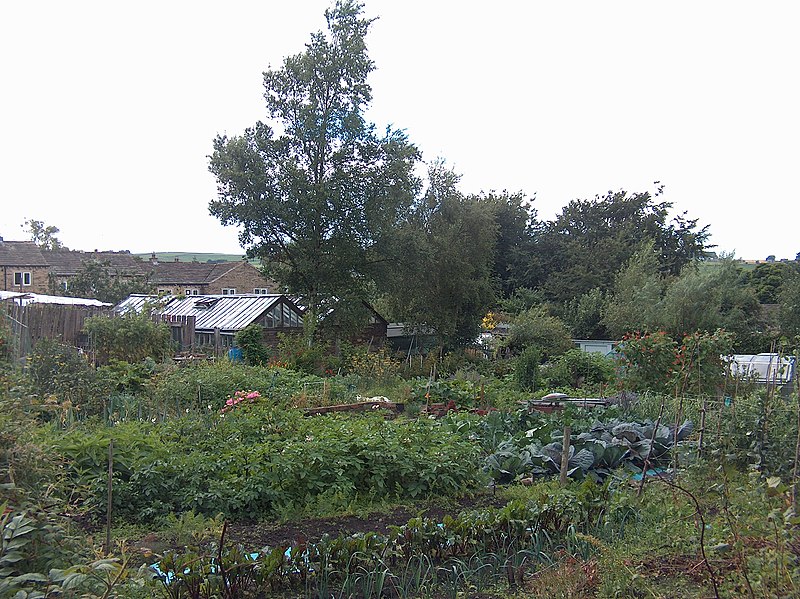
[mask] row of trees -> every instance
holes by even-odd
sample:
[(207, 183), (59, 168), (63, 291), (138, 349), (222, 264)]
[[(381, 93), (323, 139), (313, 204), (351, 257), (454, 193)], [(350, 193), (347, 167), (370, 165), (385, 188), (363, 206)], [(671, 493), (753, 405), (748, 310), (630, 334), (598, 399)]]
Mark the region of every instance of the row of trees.
[(618, 337), (627, 330), (658, 328), (676, 332), (723, 327), (736, 331), (740, 344), (754, 350), (769, 337), (758, 301), (775, 301), (782, 288), (744, 276), (730, 260), (715, 269), (696, 269), (708, 246), (709, 229), (683, 214), (670, 219), (671, 204), (660, 197), (664, 187), (656, 181), (654, 193), (617, 191), (587, 200), (573, 200), (551, 221), (539, 221), (532, 201), (522, 193), (463, 194), (458, 187), (459, 177), (441, 159), (428, 164), (427, 177), (417, 177), (421, 154), (402, 129), (380, 130), (364, 118), (373, 93), (366, 79), (374, 68), (365, 39), (372, 21), (363, 16), (360, 4), (345, 0), (326, 11), (327, 31), (314, 33), (304, 52), (285, 59), (282, 66), (263, 73), (268, 123), (259, 122), (237, 137), (218, 136), (209, 165), (218, 182), (218, 195), (209, 210), (225, 224), (240, 226), (241, 245), (264, 262), (266, 273), (306, 299), (310, 335), (328, 303), (346, 298), (370, 298), (392, 319), (435, 330), (445, 345), (455, 346), (474, 339), (484, 313), (501, 303), (513, 314), (534, 308), (537, 315), (560, 318), (580, 337)]

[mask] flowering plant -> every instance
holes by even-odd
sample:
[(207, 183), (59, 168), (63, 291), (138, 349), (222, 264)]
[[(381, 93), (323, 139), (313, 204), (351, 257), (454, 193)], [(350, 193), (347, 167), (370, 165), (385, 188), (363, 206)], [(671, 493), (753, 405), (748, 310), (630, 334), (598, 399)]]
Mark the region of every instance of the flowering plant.
[(233, 396), (229, 397), (226, 401), (225, 406), (220, 411), (224, 413), (228, 412), (243, 402), (254, 403), (261, 398), (261, 394), (257, 391), (251, 390), (240, 390), (235, 392)]

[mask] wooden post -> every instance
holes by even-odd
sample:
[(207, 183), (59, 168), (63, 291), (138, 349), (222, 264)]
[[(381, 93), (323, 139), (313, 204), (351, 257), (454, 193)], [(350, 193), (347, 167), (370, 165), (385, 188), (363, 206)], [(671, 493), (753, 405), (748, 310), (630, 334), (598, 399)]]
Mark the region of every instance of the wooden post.
[(561, 461), (560, 482), (561, 486), (566, 486), (568, 477), (567, 475), (569, 458), (571, 427), (565, 425), (563, 435)]
[(108, 469), (107, 492), (107, 506), (106, 529), (105, 552), (106, 555), (110, 555), (111, 536), (112, 516), (112, 509), (113, 465), (113, 438), (109, 440), (108, 457)]
[(699, 457), (702, 453), (706, 420), (707, 403), (704, 398), (701, 410), (700, 428), (698, 442), (698, 447), (697, 451)]

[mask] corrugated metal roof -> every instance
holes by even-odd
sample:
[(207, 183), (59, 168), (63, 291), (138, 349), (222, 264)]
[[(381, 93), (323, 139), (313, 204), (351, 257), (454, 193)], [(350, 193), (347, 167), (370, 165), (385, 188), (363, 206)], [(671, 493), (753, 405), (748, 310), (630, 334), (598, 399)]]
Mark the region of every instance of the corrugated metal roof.
[(217, 328), (223, 331), (238, 331), (251, 324), (284, 298), (291, 306), (292, 302), (283, 294), (269, 294), (267, 295), (194, 295), (183, 298), (171, 296), (164, 298), (142, 295), (133, 295), (116, 306), (115, 310), (121, 313), (131, 310), (139, 311), (148, 302), (161, 301), (165, 304), (159, 311), (162, 315), (175, 316), (195, 316), (195, 331), (212, 331)]

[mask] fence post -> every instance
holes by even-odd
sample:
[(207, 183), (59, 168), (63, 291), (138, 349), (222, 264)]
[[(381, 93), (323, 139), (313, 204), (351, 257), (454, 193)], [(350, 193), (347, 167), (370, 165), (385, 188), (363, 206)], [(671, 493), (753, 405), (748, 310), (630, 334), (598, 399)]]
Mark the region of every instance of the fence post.
[(111, 536), (112, 514), (113, 469), (113, 438), (111, 438), (109, 442), (108, 453), (108, 470), (107, 493), (107, 508), (106, 529), (105, 552), (106, 555), (110, 555)]
[(563, 433), (562, 451), (561, 460), (560, 483), (562, 487), (567, 485), (567, 478), (569, 455), (571, 430), (571, 426), (565, 426)]

